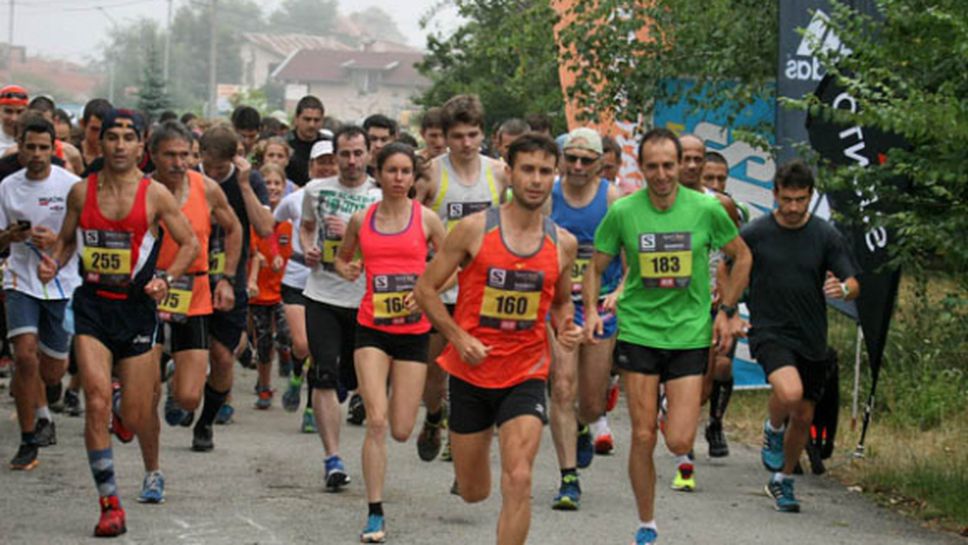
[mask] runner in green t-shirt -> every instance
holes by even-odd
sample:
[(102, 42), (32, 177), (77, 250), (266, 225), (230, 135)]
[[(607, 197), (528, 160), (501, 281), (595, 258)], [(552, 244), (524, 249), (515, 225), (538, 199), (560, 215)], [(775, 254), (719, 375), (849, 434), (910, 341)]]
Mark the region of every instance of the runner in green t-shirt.
[[(639, 146), (639, 164), (647, 183), (646, 188), (614, 203), (595, 232), (595, 252), (584, 278), (583, 294), (586, 312), (586, 342), (595, 342), (593, 335), (603, 327), (595, 306), (600, 290), (600, 275), (612, 258), (624, 248), (630, 270), (617, 309), (619, 325), (616, 366), (620, 369), (627, 394), (632, 429), (632, 442), (629, 454), (629, 472), (641, 523), (634, 542), (638, 545), (654, 543), (657, 537), (654, 519), (655, 470), (652, 457), (656, 442), (659, 382), (664, 383), (669, 407), (665, 433), (666, 445), (675, 456), (679, 475), (687, 488), (693, 471), (688, 455), (694, 441), (700, 409), (703, 377), (711, 344), (719, 351), (726, 352), (743, 329), (735, 305), (748, 280), (752, 257), (735, 226), (717, 200), (679, 187), (678, 178), (683, 149), (674, 133), (662, 128), (647, 131)], [(709, 250), (719, 248), (735, 262), (721, 294), (721, 304), (714, 322), (710, 315)]]

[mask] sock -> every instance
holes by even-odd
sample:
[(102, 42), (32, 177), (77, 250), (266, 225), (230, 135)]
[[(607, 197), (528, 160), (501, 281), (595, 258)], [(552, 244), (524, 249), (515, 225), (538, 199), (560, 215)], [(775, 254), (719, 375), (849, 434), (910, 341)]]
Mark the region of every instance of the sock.
[(774, 428), (769, 418), (766, 421), (765, 426), (767, 430), (771, 432), (778, 433), (783, 432), (785, 429), (785, 423), (778, 428)]
[(564, 478), (570, 475), (574, 475), (577, 479), (578, 474), (576, 468), (564, 468), (560, 470), (560, 471), (562, 479), (564, 480)]
[(675, 467), (677, 468), (684, 464), (691, 464), (692, 462), (688, 454), (683, 454), (685, 455), (680, 455), (675, 457)]
[(727, 381), (714, 381), (712, 392), (710, 399), (710, 418), (719, 421), (723, 419), (727, 407), (733, 390), (734, 382), (732, 378)]
[(786, 478), (791, 477), (787, 475), (780, 472), (777, 472), (773, 474), (772, 481), (777, 483), (781, 482)]
[(211, 426), (214, 422), (217, 413), (226, 400), (229, 392), (218, 392), (211, 387), (207, 382), (204, 389), (204, 403), (202, 412), (198, 420), (198, 425)]
[(376, 515), (383, 516), (382, 502), (372, 502), (368, 504), (368, 515)]
[(100, 450), (89, 450), (88, 455), (89, 463), (99, 496), (117, 496), (117, 490), (113, 460), (113, 456), (111, 448)]
[(30, 445), (35, 443), (35, 432), (31, 431), (32, 432), (21, 432), (21, 444)]
[(657, 532), (657, 528), (654, 518), (653, 520), (645, 522), (640, 522), (640, 528), (645, 529), (652, 529), (652, 530)]
[(442, 419), (443, 413), (442, 409), (432, 413), (431, 412), (427, 412), (425, 419), (427, 423), (435, 425), (440, 423)]
[(44, 419), (51, 421), (52, 419), (51, 413), (48, 406), (44, 404), (44, 406), (37, 408), (35, 412), (35, 417), (37, 420)]
[(293, 373), (290, 378), (290, 384), (298, 388), (300, 388), (302, 384), (303, 380), (303, 378), (301, 375), (297, 375)]
[(310, 385), (307, 389), (308, 390), (307, 403), (306, 407), (310, 412), (313, 407), (313, 389)]

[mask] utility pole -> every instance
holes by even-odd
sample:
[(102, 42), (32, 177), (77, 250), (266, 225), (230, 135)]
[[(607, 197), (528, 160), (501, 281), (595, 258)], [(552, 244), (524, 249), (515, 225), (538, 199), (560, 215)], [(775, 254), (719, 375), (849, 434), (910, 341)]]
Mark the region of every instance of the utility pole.
[[(113, 53), (113, 48), (110, 48), (105, 54), (105, 60), (108, 64), (109, 80), (108, 100), (113, 106), (115, 103), (115, 59)], [(118, 28), (117, 20), (102, 6), (98, 6), (97, 8), (111, 23), (113, 32), (115, 35)]]
[(166, 88), (168, 85), (170, 70), (170, 50), (172, 27), (172, 12), (173, 0), (168, 0), (168, 6), (167, 29), (164, 47), (164, 77)]
[(7, 55), (7, 61), (8, 83), (12, 83), (14, 78), (13, 73), (14, 49), (14, 22), (15, 0), (10, 0), (9, 11), (8, 44)]
[(208, 117), (213, 118), (217, 115), (216, 68), (217, 48), (217, 26), (216, 22), (217, 14), (217, 0), (211, 0), (210, 23), (210, 39), (209, 62), (209, 86)]

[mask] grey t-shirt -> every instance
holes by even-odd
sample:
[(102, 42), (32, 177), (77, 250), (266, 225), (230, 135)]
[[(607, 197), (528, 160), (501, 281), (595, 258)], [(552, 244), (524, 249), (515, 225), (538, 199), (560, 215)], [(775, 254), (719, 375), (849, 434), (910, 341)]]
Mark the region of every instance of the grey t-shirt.
[(755, 356), (758, 347), (768, 342), (775, 342), (794, 351), (805, 358), (818, 361), (826, 358), (827, 338), (826, 302), (823, 287), (828, 270), (842, 280), (859, 275), (859, 268), (842, 235), (831, 224), (812, 215), (805, 225), (797, 229), (788, 229), (779, 225), (773, 214), (766, 214), (745, 226), (740, 233), (752, 252), (753, 260), (750, 283), (749, 303), (751, 323), (750, 343)]

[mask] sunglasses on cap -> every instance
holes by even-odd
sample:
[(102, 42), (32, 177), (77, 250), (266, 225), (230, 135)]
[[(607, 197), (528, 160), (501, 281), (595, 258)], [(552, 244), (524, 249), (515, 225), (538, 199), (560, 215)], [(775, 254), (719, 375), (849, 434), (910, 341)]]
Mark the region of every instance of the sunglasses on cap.
[(0, 95), (0, 100), (11, 100), (9, 99), (17, 100), (21, 100), (25, 101), (28, 100), (28, 94), (21, 92), (5, 92)]
[(565, 153), (564, 157), (566, 162), (571, 163), (579, 163), (585, 165), (590, 165), (597, 161), (599, 157), (593, 157), (595, 158), (574, 155)]

